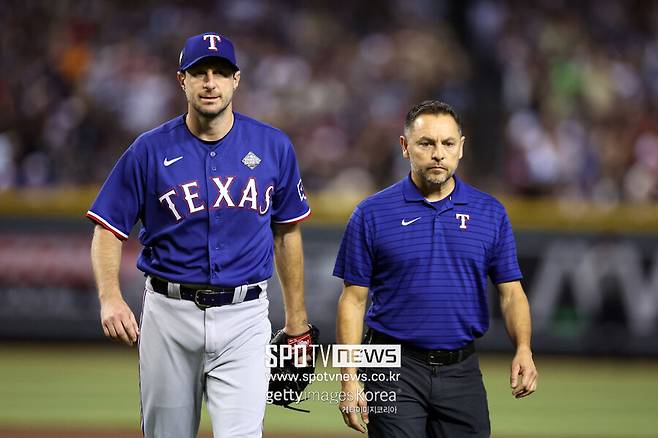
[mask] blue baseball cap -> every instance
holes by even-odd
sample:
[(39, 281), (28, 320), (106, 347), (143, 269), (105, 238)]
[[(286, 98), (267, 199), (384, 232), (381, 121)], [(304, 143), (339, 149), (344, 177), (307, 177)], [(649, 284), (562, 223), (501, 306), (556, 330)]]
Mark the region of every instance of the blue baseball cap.
[(184, 71), (194, 64), (207, 57), (216, 57), (226, 60), (238, 70), (233, 43), (229, 39), (222, 35), (212, 32), (208, 32), (188, 38), (180, 54), (179, 61), (179, 71)]

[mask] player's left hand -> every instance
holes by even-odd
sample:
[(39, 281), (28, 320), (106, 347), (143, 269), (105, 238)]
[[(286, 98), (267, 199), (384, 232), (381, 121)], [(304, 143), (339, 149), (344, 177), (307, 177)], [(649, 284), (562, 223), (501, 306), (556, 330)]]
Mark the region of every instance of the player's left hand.
[(317, 339), (314, 343), (313, 336), (317, 338), (318, 334), (312, 331), (316, 329), (304, 319), (296, 324), (291, 324), (289, 321), (282, 330), (287, 337), (287, 343), (292, 346), (299, 345), (305, 345), (307, 348), (298, 351), (298, 354), (305, 350), (306, 354), (305, 363), (310, 364), (313, 359), (313, 345), (317, 343)]
[(510, 383), (512, 390), (512, 395), (517, 398), (522, 398), (534, 393), (537, 387), (538, 372), (534, 363), (530, 349), (518, 349), (513, 359), (511, 366)]

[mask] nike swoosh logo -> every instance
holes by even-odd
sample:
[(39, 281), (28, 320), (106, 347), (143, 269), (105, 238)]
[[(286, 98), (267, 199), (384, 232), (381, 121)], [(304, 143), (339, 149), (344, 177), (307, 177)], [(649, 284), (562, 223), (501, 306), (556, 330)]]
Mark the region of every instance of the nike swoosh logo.
[(422, 217), (418, 217), (412, 220), (408, 221), (404, 219), (402, 220), (401, 224), (402, 226), (406, 226), (411, 224), (415, 222), (421, 218)]
[(183, 156), (182, 156), (169, 160), (166, 158), (165, 158), (163, 163), (165, 167), (167, 167), (183, 158)]

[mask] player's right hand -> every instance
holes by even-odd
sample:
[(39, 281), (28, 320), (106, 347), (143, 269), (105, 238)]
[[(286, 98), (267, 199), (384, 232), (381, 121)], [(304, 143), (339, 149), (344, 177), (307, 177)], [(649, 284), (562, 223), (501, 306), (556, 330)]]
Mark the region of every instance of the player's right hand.
[(339, 408), (341, 412), (344, 421), (347, 426), (362, 433), (366, 433), (366, 427), (362, 423), (368, 424), (368, 418), (367, 403), (361, 387), (358, 381), (350, 381), (348, 382), (343, 382), (342, 388), (343, 394), (342, 400), (339, 404)]
[(139, 328), (133, 313), (121, 296), (112, 296), (101, 300), (101, 321), (104, 334), (111, 339), (132, 346), (136, 343), (139, 335)]

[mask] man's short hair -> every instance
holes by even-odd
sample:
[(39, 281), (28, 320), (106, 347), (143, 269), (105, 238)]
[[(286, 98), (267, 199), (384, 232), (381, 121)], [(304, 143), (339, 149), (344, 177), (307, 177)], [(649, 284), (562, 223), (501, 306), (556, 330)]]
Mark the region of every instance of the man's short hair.
[(449, 115), (454, 119), (458, 126), (460, 134), (462, 133), (462, 126), (461, 121), (455, 110), (447, 103), (437, 100), (426, 100), (412, 107), (406, 116), (404, 126), (405, 134), (409, 130), (414, 122), (420, 115), (427, 114), (431, 114), (438, 115), (442, 114)]

